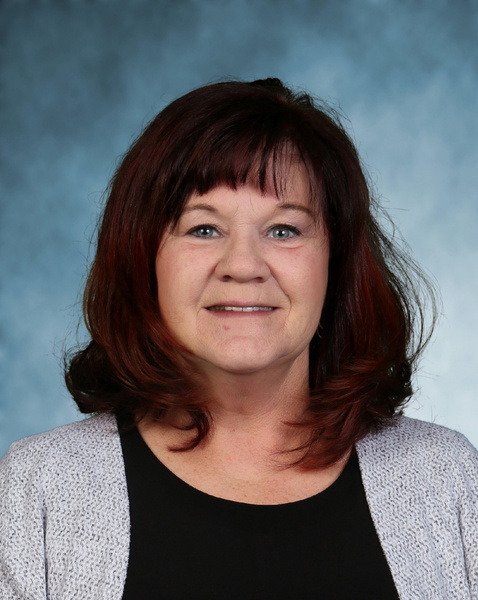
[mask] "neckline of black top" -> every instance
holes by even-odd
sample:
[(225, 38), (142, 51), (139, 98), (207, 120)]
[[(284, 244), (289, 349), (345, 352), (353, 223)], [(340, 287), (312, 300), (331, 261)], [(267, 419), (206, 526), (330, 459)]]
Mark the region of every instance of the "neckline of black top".
[(120, 432), (122, 445), (126, 445), (133, 455), (139, 459), (135, 461), (135, 477), (148, 481), (155, 487), (161, 481), (166, 482), (169, 489), (175, 489), (176, 497), (186, 501), (191, 501), (195, 503), (213, 504), (224, 510), (243, 512), (247, 511), (262, 515), (269, 514), (284, 514), (312, 508), (316, 509), (322, 504), (327, 505), (335, 500), (339, 503), (353, 483), (354, 473), (359, 473), (359, 466), (357, 452), (353, 450), (344, 468), (337, 479), (325, 489), (304, 499), (278, 504), (255, 504), (237, 501), (218, 497), (198, 489), (182, 479), (167, 467), (153, 452), (146, 443), (136, 426), (129, 430)]

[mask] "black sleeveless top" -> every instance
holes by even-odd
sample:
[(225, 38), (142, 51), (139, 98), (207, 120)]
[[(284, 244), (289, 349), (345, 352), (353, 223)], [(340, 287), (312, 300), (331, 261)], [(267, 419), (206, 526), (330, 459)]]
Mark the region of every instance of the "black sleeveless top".
[(194, 488), (176, 476), (158, 460), (135, 428), (121, 435), (130, 505), (131, 527), (130, 553), (123, 600), (217, 600), (304, 600), (309, 599), (334, 600), (397, 600), (398, 596), (369, 511), (359, 469), (357, 456), (354, 452), (341, 475), (329, 488), (307, 499), (279, 505), (254, 505), (217, 498)]

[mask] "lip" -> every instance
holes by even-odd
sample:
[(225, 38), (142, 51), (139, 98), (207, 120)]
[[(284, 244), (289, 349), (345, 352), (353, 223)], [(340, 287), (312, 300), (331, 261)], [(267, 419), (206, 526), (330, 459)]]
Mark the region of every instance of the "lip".
[(266, 307), (279, 308), (271, 304), (258, 303), (253, 301), (248, 301), (244, 302), (240, 301), (232, 301), (228, 302), (224, 302), (214, 303), (204, 308), (209, 309), (214, 306), (221, 306), (242, 307)]
[[(217, 317), (222, 318), (230, 319), (231, 318), (247, 318), (245, 317), (254, 318), (265, 318), (275, 313), (278, 307), (274, 307), (274, 310), (266, 311), (245, 311), (247, 312), (240, 311), (208, 310), (208, 313)], [(224, 305), (227, 306), (235, 306), (233, 305)], [(253, 305), (256, 306), (262, 306), (260, 305)], [(221, 306), (220, 304), (215, 306)]]

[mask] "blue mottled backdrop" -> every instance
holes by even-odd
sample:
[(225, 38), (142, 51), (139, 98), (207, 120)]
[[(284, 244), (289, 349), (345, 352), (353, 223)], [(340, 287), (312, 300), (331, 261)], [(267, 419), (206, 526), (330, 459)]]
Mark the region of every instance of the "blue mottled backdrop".
[(250, 79), (276, 75), (294, 87), (304, 88), (341, 107), (350, 119), (352, 133), (381, 198), (421, 263), (437, 279), (443, 294), (443, 316), (416, 380), (418, 391), (406, 413), (460, 430), (478, 446), (477, 359), (477, 303), (478, 77), (477, 73), (478, 1), (346, 0), (186, 0), (90, 1), (4, 0), (0, 3), (1, 169), (1, 337), (0, 456), (13, 440), (81, 418), (64, 387), (61, 369), (61, 350), (75, 343), (81, 287), (91, 255), (90, 245), (104, 189), (122, 153), (147, 122), (170, 101), (195, 87), (227, 76)]

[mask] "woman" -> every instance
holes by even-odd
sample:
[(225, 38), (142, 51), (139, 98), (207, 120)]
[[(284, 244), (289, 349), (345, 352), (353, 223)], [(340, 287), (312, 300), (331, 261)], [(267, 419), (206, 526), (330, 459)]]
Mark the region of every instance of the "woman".
[(303, 94), (294, 94), (275, 78), (248, 83), (228, 82), (202, 87), (173, 102), (156, 117), (130, 149), (113, 178), (99, 232), (97, 252), (85, 290), (84, 311), (92, 341), (66, 363), (66, 382), (81, 411), (96, 416), (13, 444), (0, 466), (1, 599), (263, 598), (478, 599), (478, 453), (463, 436), (448, 429), (399, 416), (411, 392), (410, 378), (427, 339), (418, 282), (433, 301), (433, 292), (411, 260), (397, 250), (373, 217), (374, 206), (354, 147), (335, 114)]

